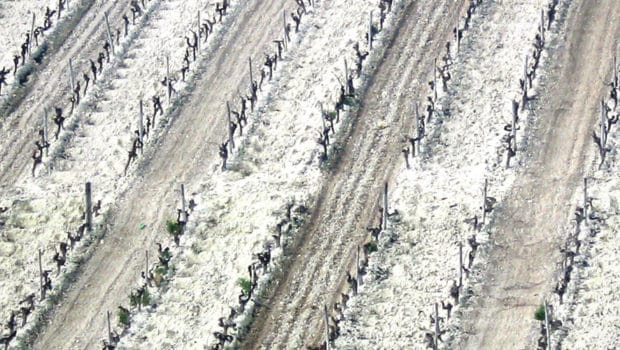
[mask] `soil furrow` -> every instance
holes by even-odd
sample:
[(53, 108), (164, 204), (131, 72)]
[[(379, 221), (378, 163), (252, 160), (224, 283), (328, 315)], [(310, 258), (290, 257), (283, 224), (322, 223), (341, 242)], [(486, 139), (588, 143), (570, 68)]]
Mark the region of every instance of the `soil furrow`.
[(331, 305), (342, 288), (346, 274), (354, 260), (354, 252), (366, 237), (365, 227), (376, 223), (374, 214), (377, 213), (379, 193), (384, 180), (389, 180), (393, 169), (401, 158), (398, 150), (401, 131), (402, 125), (412, 125), (413, 103), (427, 92), (427, 79), (432, 71), (433, 60), (442, 50), (451, 30), (450, 23), (454, 23), (459, 14), (460, 6), (452, 2), (433, 4), (411, 2), (406, 5), (394, 36), (390, 39), (384, 56), (362, 99), (363, 106), (354, 117), (351, 133), (344, 144), (344, 152), (334, 171), (326, 180), (313, 216), (307, 225), (297, 249), (292, 255), (291, 265), (267, 302), (268, 308), (263, 309), (255, 322), (257, 326), (245, 344), (246, 348), (260, 348), (313, 346), (321, 341), (323, 333), (322, 304)]
[[(165, 220), (176, 215), (177, 186), (183, 182), (189, 190), (204, 172), (205, 167), (218, 166), (217, 147), (212, 145), (225, 137), (225, 101), (237, 95), (237, 91), (245, 91), (249, 84), (247, 63), (248, 57), (262, 57), (267, 48), (273, 48), (272, 39), (280, 33), (282, 22), (265, 20), (280, 17), (288, 1), (264, 1), (250, 2), (240, 13), (219, 43), (220, 47), (206, 58), (205, 69), (191, 96), (173, 115), (169, 126), (152, 146), (152, 150), (145, 153), (145, 160), (136, 172), (134, 184), (111, 209), (110, 225), (107, 238), (96, 247), (96, 251), (72, 289), (66, 295), (67, 304), (60, 306), (52, 317), (50, 325), (34, 346), (38, 349), (66, 349), (69, 343), (74, 348), (92, 348), (106, 334), (104, 318), (106, 310), (114, 311), (118, 305), (127, 305), (127, 296), (133, 283), (137, 281), (143, 264), (144, 249), (153, 248), (155, 241), (168, 240), (162, 231)], [(149, 230), (136, 232), (139, 223), (148, 223)], [(79, 299), (80, 307), (66, 307)]]
[(571, 199), (583, 176), (585, 161), (592, 148), (591, 135), (597, 116), (599, 98), (604, 92), (600, 79), (609, 76), (609, 68), (612, 64), (615, 40), (620, 30), (617, 19), (620, 3), (584, 0), (573, 2), (566, 25), (567, 33), (550, 55), (550, 74), (535, 104), (536, 113), (540, 118), (540, 124), (529, 143), (531, 158), (527, 160), (527, 167), (520, 171), (512, 191), (497, 215), (492, 229), (488, 268), (484, 274), (484, 281), (471, 309), (464, 314), (465, 325), (464, 338), (459, 348), (472, 349), (531, 349), (539, 332), (533, 316), (536, 308), (551, 291), (555, 269), (554, 261), (559, 261), (559, 249), (565, 237), (564, 227), (571, 218)]

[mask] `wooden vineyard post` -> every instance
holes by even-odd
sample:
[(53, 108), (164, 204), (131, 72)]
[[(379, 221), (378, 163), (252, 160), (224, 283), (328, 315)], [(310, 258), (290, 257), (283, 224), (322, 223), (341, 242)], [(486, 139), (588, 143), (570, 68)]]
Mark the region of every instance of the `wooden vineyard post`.
[(186, 221), (187, 223), (186, 208), (185, 193), (184, 186), (185, 185), (181, 184), (181, 217), (181, 221), (185, 223)]
[(327, 305), (324, 304), (324, 312), (325, 332), (325, 336), (326, 350), (329, 350), (330, 348), (329, 329), (328, 314), (327, 309)]
[(463, 249), (462, 242), (459, 241), (459, 283), (459, 288), (463, 287), (462, 286), (462, 282), (463, 266)]
[[(48, 112), (47, 108), (48, 107), (44, 108), (43, 131), (43, 143), (46, 144), (48, 139)], [(49, 147), (45, 147), (45, 156), (48, 156), (48, 151)]]
[[(138, 126), (139, 138), (142, 143), (144, 140), (144, 120), (143, 103), (142, 99), (140, 99), (139, 104), (139, 115)], [(141, 151), (141, 153), (143, 148), (142, 146)]]
[(540, 16), (540, 33), (542, 41), (544, 42), (545, 38), (545, 34), (544, 15), (544, 9), (541, 9)]
[(547, 342), (547, 350), (551, 350), (552, 348), (550, 333), (550, 320), (548, 306), (546, 299), (544, 303), (545, 321), (546, 334)]
[(512, 136), (513, 150), (516, 154), (517, 150), (517, 146), (516, 133), (518, 117), (518, 109), (519, 105), (517, 101), (513, 100), (512, 101), (512, 126), (511, 130)]
[(421, 133), (420, 131), (420, 127), (419, 123), (420, 119), (419, 108), (419, 102), (416, 101), (415, 106), (416, 127), (416, 134), (417, 140), (418, 140), (416, 144), (417, 150), (418, 155), (420, 155), (421, 147), (421, 141), (424, 136), (422, 131)]
[(41, 300), (42, 302), (45, 298), (46, 293), (45, 292), (44, 282), (43, 278), (42, 259), (42, 251), (40, 248), (38, 251), (38, 258), (40, 277), (40, 286)]
[(361, 274), (360, 257), (360, 247), (359, 244), (357, 248), (356, 261), (356, 277), (358, 288), (363, 283)]
[(434, 306), (435, 328), (434, 326), (434, 349), (437, 350), (438, 348), (439, 328), (438, 306), (438, 305), (437, 301)]
[(148, 250), (145, 250), (145, 279), (147, 279), (148, 281), (149, 275), (149, 254)]
[(231, 127), (232, 124), (231, 119), (231, 115), (230, 108), (228, 100), (226, 103), (227, 109), (227, 119), (228, 121), (227, 126), (228, 128), (229, 144), (231, 154), (234, 148), (234, 141), (233, 137), (234, 137), (232, 128)]
[(85, 214), (86, 222), (86, 227), (89, 231), (92, 230), (92, 199), (91, 184), (90, 182), (86, 182), (85, 187), (85, 198), (86, 216)]
[(411, 142), (412, 146), (411, 154), (412, 158), (415, 158), (417, 152), (416, 151), (417, 145), (419, 142), (419, 124), (417, 106), (417, 102), (415, 106), (414, 105), (415, 110), (414, 121), (413, 120), (414, 130), (414, 140), (415, 141)]
[(281, 251), (282, 256), (285, 256), (286, 252), (285, 251), (285, 247), (283, 243), (282, 238), (283, 235), (281, 231), (279, 232), (277, 243), (276, 241), (277, 247), (278, 247), (282, 250)]
[(482, 209), (483, 211), (482, 216), (482, 220), (481, 224), (483, 225), (485, 224), (486, 216), (486, 212), (487, 194), (488, 181), (489, 180), (485, 179), (483, 193), (483, 204)]
[(107, 36), (110, 43), (112, 54), (116, 54), (115, 53), (114, 41), (113, 41), (110, 27), (109, 22), (107, 10), (104, 14), (105, 19)]
[(196, 43), (197, 47), (197, 50), (200, 51), (200, 44), (202, 36), (200, 29), (201, 29), (201, 14), (199, 9), (197, 12), (197, 31), (198, 39)]
[(584, 224), (587, 228), (588, 224), (588, 212), (587, 208), (588, 204), (588, 193), (587, 195), (588, 188), (588, 184), (587, 177), (584, 177), (583, 182), (584, 182), (583, 195), (583, 204)]
[(169, 106), (170, 104), (171, 100), (172, 88), (171, 90), (170, 72), (169, 59), (169, 55), (166, 55), (166, 72), (167, 100)]
[(438, 95), (437, 88), (438, 90), (437, 81), (437, 60), (435, 57), (434, 61), (433, 72), (433, 102), (436, 102), (438, 97)]
[(72, 62), (72, 58), (69, 58), (69, 69), (70, 81), (72, 92), (75, 91), (75, 80), (73, 68)]
[(34, 37), (35, 19), (35, 13), (33, 13), (32, 18), (32, 23), (30, 33), (30, 39), (28, 42), (28, 52), (29, 56), (32, 56), (32, 41)]
[(108, 342), (109, 344), (113, 344), (111, 328), (110, 315), (110, 311), (107, 311), (107, 322), (108, 338)]
[(618, 71), (617, 60), (617, 56), (618, 55), (614, 54), (614, 60), (613, 58), (614, 63), (613, 72), (614, 76), (613, 81), (613, 89), (618, 89), (618, 83), (619, 85), (618, 76)]
[(455, 31), (456, 39), (455, 37), (456, 45), (456, 50), (455, 50), (457, 54), (460, 52), (461, 34), (463, 32), (460, 32), (459, 27), (459, 20), (457, 17), (457, 22), (455, 27)]
[(383, 204), (382, 225), (382, 230), (387, 230), (387, 226), (388, 208), (388, 183), (386, 182), (384, 183), (383, 198)]
[(350, 94), (348, 83), (349, 78), (349, 74), (347, 62), (346, 58), (344, 58), (344, 73), (345, 81), (344, 86), (345, 84), (345, 90), (347, 94)]
[(286, 16), (286, 12), (287, 11), (283, 10), (283, 27), (284, 41), (284, 45), (286, 49), (287, 45), (289, 38), (287, 34), (287, 27)]
[(249, 61), (249, 65), (250, 83), (250, 88), (252, 92), (253, 90), (253, 77), (252, 60), (250, 56)]
[(373, 45), (372, 43), (373, 39), (372, 24), (372, 11), (370, 11), (369, 15), (368, 34), (368, 44), (369, 50), (371, 50), (373, 49)]
[(249, 271), (250, 282), (253, 283), (254, 283), (255, 278), (256, 274), (255, 273), (255, 269), (254, 265), (252, 265), (250, 270)]
[(320, 101), (319, 103), (320, 107), (320, 111), (322, 123), (323, 131), (321, 132), (324, 132), (326, 128), (325, 117), (324, 108), (323, 110), (323, 105)]
[(600, 135), (601, 143), (601, 147), (603, 150), (603, 152), (605, 152), (606, 140), (607, 140), (606, 119), (606, 108), (605, 103), (603, 99), (601, 99), (600, 104), (600, 121), (601, 137)]
[(523, 87), (522, 96), (521, 111), (525, 111), (525, 106), (527, 102), (528, 86), (527, 68), (528, 64), (528, 57), (526, 56), (524, 65), (523, 74)]

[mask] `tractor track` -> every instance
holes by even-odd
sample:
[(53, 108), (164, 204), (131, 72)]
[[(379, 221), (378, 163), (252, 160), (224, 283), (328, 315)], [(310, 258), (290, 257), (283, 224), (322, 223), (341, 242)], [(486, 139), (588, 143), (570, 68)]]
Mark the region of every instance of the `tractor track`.
[[(9, 115), (4, 116), (0, 131), (5, 136), (0, 142), (0, 188), (8, 188), (15, 185), (23, 176), (28, 176), (29, 165), (32, 161), (31, 157), (32, 144), (37, 138), (45, 108), (50, 108), (50, 118), (54, 115), (52, 108), (55, 104), (68, 110), (67, 97), (70, 91), (68, 70), (69, 60), (73, 59), (76, 78), (81, 78), (81, 71), (89, 71), (86, 64), (90, 59), (94, 59), (99, 52), (103, 51), (103, 42), (108, 39), (105, 29), (104, 11), (109, 14), (111, 28), (122, 27), (123, 23), (122, 16), (129, 10), (129, 2), (107, 1), (97, 7), (93, 4), (83, 17), (65, 38), (62, 43), (53, 43), (59, 48), (54, 52), (46, 56), (41, 66), (35, 68), (35, 73), (29, 77), (36, 80), (27, 85), (25, 95), (18, 100)], [(54, 126), (50, 119), (50, 130)]]
[(566, 237), (564, 229), (572, 215), (572, 196), (582, 180), (588, 155), (592, 152), (591, 133), (598, 115), (599, 97), (606, 91), (600, 80), (608, 78), (620, 29), (618, 18), (620, 3), (609, 1), (602, 2), (584, 0), (569, 2), (569, 14), (565, 26), (566, 30), (552, 52), (553, 56), (546, 83), (536, 102), (536, 114), (540, 119), (540, 124), (528, 146), (531, 155), (502, 207), (496, 215), (488, 260), (488, 267), (483, 273), (483, 282), (475, 290), (474, 304), (463, 310), (463, 337), (457, 348), (470, 349), (529, 349), (534, 345), (539, 333), (539, 324), (533, 317), (535, 310), (551, 291), (554, 282), (555, 262), (560, 260), (559, 248)]
[[(5, 135), (0, 142), (1, 157), (0, 164), (0, 177), (4, 180), (0, 185), (1, 200), (6, 200), (6, 204), (13, 205), (7, 199), (16, 194), (18, 199), (13, 203), (17, 203), (29, 200), (30, 177), (20, 176), (30, 169), (29, 165), (32, 161), (30, 157), (34, 140), (38, 136), (36, 131), (41, 122), (42, 110), (38, 113), (30, 112), (36, 110), (40, 105), (60, 96), (60, 91), (53, 90), (67, 80), (59, 80), (48, 86), (42, 80), (42, 76), (54, 76), (59, 79), (63, 69), (56, 69), (52, 61), (56, 58), (62, 59), (70, 57), (72, 53), (78, 52), (79, 47), (75, 44), (66, 49), (61, 48), (56, 52), (50, 53), (41, 66), (38, 73), (34, 73), (30, 78), (39, 77), (32, 84), (26, 87), (27, 91), (26, 98), (21, 101), (16, 112), (6, 117), (2, 122), (2, 131)], [(30, 265), (33, 254), (42, 245), (54, 245), (52, 241), (42, 242), (42, 237), (23, 237), (27, 232), (28, 224), (5, 225), (4, 219), (0, 231), (2, 238), (2, 243), (14, 244), (15, 250), (10, 254), (0, 256), (0, 266), (6, 267), (11, 266), (11, 277), (3, 281), (1, 291), (7, 295), (0, 303), (3, 309), (7, 310), (16, 308), (17, 301), (24, 297), (23, 292), (30, 293), (29, 288), (31, 283), (34, 279), (35, 269), (38, 276), (38, 268)], [(87, 13), (82, 21), (74, 28), (77, 31), (83, 28), (89, 32), (79, 36), (75, 31), (67, 35), (69, 39), (77, 37), (87, 41), (89, 33), (93, 33), (93, 22), (89, 20), (93, 13)], [(26, 210), (20, 205), (10, 210), (10, 216), (19, 222), (21, 217), (31, 215), (32, 207)], [(40, 219), (50, 215), (55, 206), (45, 207), (46, 212), (39, 213)], [(110, 7), (105, 8), (115, 14), (123, 11), (124, 7)], [(37, 192), (33, 198), (38, 200), (45, 196)], [(92, 42), (83, 42), (91, 50)], [(36, 97), (37, 91), (45, 95), (40, 98)], [(18, 112), (31, 113), (18, 116)], [(86, 49), (79, 57), (85, 57)], [(50, 230), (50, 226), (46, 226), (46, 230)], [(36, 228), (36, 233), (42, 228)], [(55, 197), (52, 193), (48, 197)], [(55, 45), (60, 43), (49, 44)]]
[[(344, 152), (335, 169), (326, 179), (318, 197), (312, 217), (301, 233), (299, 241), (291, 254), (290, 266), (265, 302), (268, 308), (262, 308), (255, 322), (256, 326), (245, 341), (243, 348), (261, 348), (315, 346), (322, 340), (323, 330), (322, 305), (333, 303), (346, 284), (346, 273), (354, 262), (354, 253), (358, 245), (363, 244), (366, 237), (365, 226), (377, 223), (373, 219), (377, 211), (379, 194), (384, 181), (389, 180), (396, 165), (401, 158), (399, 148), (400, 125), (413, 125), (413, 102), (422, 98), (427, 92), (427, 79), (432, 73), (433, 60), (438, 57), (451, 33), (451, 25), (459, 17), (461, 5), (444, 0), (440, 5), (412, 1), (405, 6), (404, 13), (396, 25), (398, 29), (389, 42), (383, 57), (363, 96), (361, 109), (354, 117), (350, 135), (344, 143)], [(388, 125), (382, 129), (377, 122), (384, 122)]]
[[(273, 48), (272, 39), (281, 33), (281, 21), (265, 21), (266, 18), (280, 18), (289, 1), (282, 0), (269, 2), (255, 1), (248, 2), (220, 40), (221, 46), (206, 58), (206, 68), (190, 96), (173, 114), (169, 125), (151, 146), (136, 171), (133, 185), (112, 205), (106, 239), (95, 247), (96, 251), (86, 263), (82, 272), (65, 296), (65, 302), (55, 310), (46, 329), (33, 345), (35, 349), (93, 348), (106, 335), (104, 312), (116, 310), (117, 305), (127, 305), (129, 290), (139, 277), (144, 249), (153, 248), (156, 241), (163, 241), (167, 239), (159, 230), (167, 219), (175, 213), (178, 184), (184, 183), (189, 191), (204, 173), (204, 169), (215, 165), (219, 160), (216, 147), (205, 141), (218, 142), (225, 137), (225, 101), (248, 87), (247, 57), (262, 57), (265, 50)], [(137, 233), (135, 227), (145, 221), (151, 229)]]

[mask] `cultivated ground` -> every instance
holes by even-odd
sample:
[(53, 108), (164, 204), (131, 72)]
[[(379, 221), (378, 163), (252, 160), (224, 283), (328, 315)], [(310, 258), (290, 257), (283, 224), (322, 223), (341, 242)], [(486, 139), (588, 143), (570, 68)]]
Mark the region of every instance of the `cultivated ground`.
[[(309, 224), (302, 230), (299, 244), (283, 277), (255, 322), (254, 334), (246, 341), (246, 346), (253, 348), (270, 348), (279, 344), (292, 348), (319, 345), (323, 332), (322, 305), (332, 305), (344, 288), (347, 274), (355, 260), (355, 252), (367, 237), (366, 227), (377, 225), (376, 214), (383, 182), (390, 179), (394, 167), (400, 159), (401, 137), (412, 129), (413, 103), (426, 93), (428, 81), (432, 75), (432, 62), (440, 53), (449, 37), (449, 23), (455, 23), (461, 8), (453, 2), (445, 2), (440, 5), (418, 2), (399, 3), (393, 38), (388, 37), (384, 55), (362, 99), (363, 105), (352, 118), (351, 135), (343, 146), (343, 152), (337, 166), (327, 177)], [(288, 329), (284, 333), (278, 329)]]
[[(486, 3), (476, 10), (475, 16), (458, 53), (453, 53), (452, 80), (447, 91), (440, 95), (442, 109), (432, 125), (431, 137), (423, 141), (423, 156), (414, 158), (408, 170), (403, 160), (391, 185), (390, 206), (401, 214), (390, 222), (390, 232), (379, 242), (380, 250), (371, 255), (368, 271), (359, 295), (351, 299), (337, 344), (341, 348), (373, 348), (388, 344), (402, 348), (426, 348), (425, 333), (434, 330), (428, 316), (434, 313), (434, 302), (455, 303), (448, 292), (453, 280), (458, 280), (459, 254), (459, 243), (463, 245), (464, 263), (468, 267), (469, 246), (466, 239), (475, 236), (478, 242), (486, 242), (486, 235), (475, 231), (470, 221), (475, 216), (481, 218), (481, 206), (484, 181), (488, 180), (489, 195), (501, 202), (514, 179), (514, 167), (505, 170), (505, 152), (501, 138), (505, 134), (504, 127), (511, 118), (511, 99), (518, 97), (518, 80), (522, 73), (522, 62), (531, 45), (531, 38), (535, 35), (541, 1), (516, 1), (500, 3)], [(525, 146), (525, 136), (534, 117), (524, 112), (518, 136), (519, 149)], [(484, 263), (483, 258), (476, 254), (472, 276)], [(442, 327), (455, 322), (448, 319), (445, 311), (440, 308), (440, 317), (445, 318)], [(518, 153), (517, 162), (523, 158)], [(464, 277), (466, 287), (470, 282)], [(458, 314), (459, 307), (451, 313)]]
[[(145, 162), (135, 173), (134, 185), (116, 202), (111, 212), (109, 235), (97, 248), (87, 267), (66, 297), (67, 302), (56, 310), (45, 333), (38, 338), (34, 348), (63, 348), (68, 342), (77, 348), (89, 348), (106, 336), (104, 311), (114, 311), (118, 305), (127, 304), (128, 295), (144, 264), (144, 250), (154, 245), (155, 241), (165, 239), (164, 226), (165, 220), (176, 217), (179, 184), (185, 184), (189, 193), (195, 188), (192, 179), (197, 180), (202, 172), (217, 160), (217, 148), (211, 142), (219, 142), (221, 137), (225, 137), (225, 106), (222, 102), (235, 96), (237, 91), (247, 86), (247, 57), (258, 57), (268, 47), (272, 46), (270, 39), (280, 27), (275, 24), (271, 27), (260, 21), (262, 16), (273, 17), (282, 13), (284, 2), (255, 3), (240, 3), (241, 10), (224, 34), (227, 39), (219, 39), (228, 43), (219, 47), (208, 57), (207, 67), (197, 83), (194, 91), (200, 92), (200, 98), (184, 104), (175, 114), (171, 124), (165, 131)], [(137, 230), (140, 223), (146, 223), (149, 228), (145, 233)], [(103, 285), (106, 292), (100, 293)]]
[[(139, 349), (205, 349), (217, 344), (218, 319), (238, 306), (239, 282), (259, 253), (271, 248), (273, 263), (264, 269), (248, 310), (236, 318), (239, 328), (230, 330), (234, 348), (300, 348), (321, 346), (325, 336), (323, 306), (332, 307), (349, 288), (345, 275), (355, 270), (356, 249), (370, 240), (366, 227), (378, 225), (381, 192), (385, 181), (390, 185), (389, 228), (382, 233), (357, 296), (351, 296), (339, 322), (340, 336), (331, 344), (337, 348), (424, 348), (434, 302), (450, 302), (449, 287), (458, 274), (458, 243), (470, 252), (465, 240), (475, 234), (481, 244), (463, 291), (464, 299), (440, 325), (447, 330), (439, 347), (475, 349), (534, 349), (540, 327), (532, 314), (545, 298), (550, 301), (563, 326), (553, 329), (554, 348), (612, 348), (618, 338), (615, 310), (617, 211), (616, 129), (610, 135), (611, 153), (603, 170), (596, 170), (591, 130), (597, 130), (599, 99), (607, 94), (617, 44), (619, 4), (614, 1), (561, 0), (526, 111), (521, 113), (517, 156), (506, 170), (502, 137), (511, 116), (511, 99), (518, 99), (523, 58), (531, 53), (540, 15), (548, 0), (481, 0), (457, 54), (452, 29), (466, 13), (467, 3), (448, 1), (396, 1), (355, 84), (358, 92), (335, 127), (328, 164), (320, 161), (321, 106), (330, 113), (344, 81), (344, 58), (352, 74), (356, 61), (354, 43), (367, 52), (368, 13), (373, 10), (373, 25), (378, 27), (378, 0), (308, 1), (297, 33), (290, 14), (300, 6), (295, 1), (235, 1), (200, 51), (185, 82), (178, 81), (171, 105), (165, 99), (166, 56), (170, 56), (170, 74), (179, 81), (187, 37), (197, 28), (198, 10), (202, 19), (216, 17), (216, 4), (208, 1), (145, 0), (144, 13), (132, 25), (96, 83), (92, 84), (32, 178), (32, 148), (46, 108), (61, 106), (69, 113), (68, 61), (71, 57), (79, 79), (100, 52), (107, 37), (103, 12), (107, 12), (114, 32), (123, 26), (123, 13), (131, 17), (129, 1), (71, 1), (72, 11), (84, 11), (80, 20), (68, 18), (26, 87), (12, 86), (13, 95), (1, 96), (13, 106), (1, 118), (0, 159), (0, 207), (9, 207), (0, 217), (0, 316), (3, 325), (25, 295), (39, 291), (37, 249), (43, 249), (43, 268), (55, 269), (51, 257), (61, 242), (82, 223), (84, 181), (93, 181), (95, 200), (102, 199), (102, 215), (96, 218), (95, 233), (69, 255), (71, 261), (54, 280), (55, 292), (67, 288), (49, 304), (39, 303), (35, 316), (18, 333), (26, 347), (38, 349), (93, 349), (107, 338), (106, 312), (112, 312), (112, 327), (118, 331), (117, 306), (129, 307), (129, 293), (143, 282), (145, 250), (157, 261), (156, 241), (172, 248), (170, 281), (152, 290), (151, 305), (135, 313), (116, 348)], [(560, 260), (559, 248), (566, 238), (584, 175), (592, 177), (593, 209), (606, 219), (599, 234), (588, 239), (563, 306), (553, 292)], [(249, 95), (249, 57), (257, 80), (266, 54), (277, 52), (274, 40), (283, 39), (283, 14), (294, 30), (271, 81), (263, 83), (256, 106), (230, 158), (228, 171), (221, 171), (217, 146), (227, 139), (226, 102), (239, 112), (241, 95)], [(421, 153), (406, 169), (401, 151), (414, 131), (415, 103), (424, 114), (435, 58), (440, 62), (449, 40), (452, 44), (449, 89), (440, 89), (436, 116), (429, 122)], [(0, 65), (12, 66), (11, 59), (29, 29), (32, 11), (38, 14), (56, 2), (15, 1), (0, 5), (4, 51)], [(123, 175), (142, 98), (147, 116), (153, 112), (152, 95), (160, 95), (165, 108), (136, 163)], [(167, 220), (176, 218), (181, 186), (196, 203), (178, 248), (164, 229)], [(484, 179), (497, 203), (480, 234), (466, 220), (480, 214)], [(298, 227), (286, 235), (281, 247), (272, 236), (291, 202)]]
[[(32, 161), (31, 157), (35, 140), (39, 139), (38, 131), (43, 125), (44, 108), (55, 106), (67, 108), (68, 74), (67, 65), (69, 57), (74, 57), (75, 67), (79, 68), (78, 62), (92, 56), (99, 51), (101, 43), (95, 41), (102, 38), (95, 34), (97, 22), (101, 27), (103, 10), (110, 10), (110, 19), (127, 9), (118, 5), (105, 4), (106, 6), (93, 8), (77, 25), (74, 32), (69, 35), (62, 51), (52, 52), (36, 69), (35, 76), (40, 77), (22, 89), (23, 97), (11, 113), (4, 115), (1, 122), (4, 136), (1, 142), (2, 155), (0, 166), (2, 205), (11, 209), (4, 214), (2, 222), (3, 249), (0, 259), (5, 275), (1, 282), (2, 290), (7, 296), (1, 299), (3, 309), (9, 310), (15, 306), (18, 300), (35, 290), (38, 285), (37, 249), (43, 249), (45, 268), (50, 267), (53, 246), (66, 237), (65, 231), (74, 231), (80, 223), (83, 182), (90, 177), (82, 177), (84, 169), (79, 162), (72, 163), (76, 168), (65, 167), (67, 171), (52, 172), (53, 179), (46, 176), (46, 168), (51, 170), (55, 165), (54, 159), (62, 158), (65, 141), (71, 137), (68, 131), (62, 132), (58, 141), (50, 136), (50, 157), (44, 157), (44, 165), (37, 170), (38, 177), (31, 178)], [(65, 123), (66, 128), (72, 123), (70, 130), (76, 130), (80, 116), (74, 116)], [(49, 123), (50, 135), (55, 131), (50, 112)], [(59, 157), (52, 157), (59, 152)]]
[(537, 332), (532, 316), (536, 308), (550, 293), (554, 282), (553, 278), (559, 258), (559, 249), (566, 235), (564, 227), (571, 218), (574, 205), (571, 201), (574, 191), (579, 188), (587, 165), (586, 158), (595, 148), (590, 136), (597, 120), (599, 101), (605, 90), (601, 81), (609, 80), (618, 28), (612, 14), (617, 13), (617, 4), (613, 2), (572, 2), (566, 22), (566, 33), (548, 58), (551, 69), (536, 105), (539, 119), (538, 129), (528, 146), (530, 156), (525, 167), (518, 173), (512, 190), (496, 217), (491, 237), (488, 269), (483, 277), (484, 281), (470, 313), (465, 313), (464, 318), (476, 321), (464, 323), (462, 346), (466, 348), (528, 348)]
[[(5, 1), (0, 4), (0, 20), (2, 24), (0, 31), (0, 46), (2, 49), (0, 55), (0, 67), (11, 69), (11, 73), (7, 77), (7, 84), (11, 84), (15, 81), (13, 73), (13, 69), (14, 65), (13, 60), (14, 56), (20, 56), (20, 66), (21, 64), (21, 45), (26, 41), (26, 34), (30, 34), (32, 27), (34, 13), (35, 24), (35, 28), (44, 25), (46, 9), (49, 7), (51, 11), (55, 11), (58, 1), (54, 0), (20, 0), (18, 1)], [(46, 31), (46, 34), (51, 34), (55, 26), (61, 21), (65, 19), (67, 15), (74, 12), (76, 6), (71, 6), (66, 10), (61, 12), (60, 19), (57, 12), (51, 17), (52, 27), (50, 31)], [(9, 95), (7, 94), (4, 85), (2, 88), (2, 97)], [(38, 36), (39, 43), (43, 42), (44, 37)], [(32, 43), (35, 44), (35, 39), (32, 39)]]

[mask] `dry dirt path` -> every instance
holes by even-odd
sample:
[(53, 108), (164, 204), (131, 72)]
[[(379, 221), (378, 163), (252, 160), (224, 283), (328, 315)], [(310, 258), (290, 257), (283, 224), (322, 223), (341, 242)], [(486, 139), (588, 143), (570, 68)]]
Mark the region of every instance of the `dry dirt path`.
[[(82, 77), (82, 72), (88, 72), (86, 63), (90, 59), (95, 59), (99, 52), (103, 51), (103, 43), (106, 37), (104, 12), (108, 12), (111, 28), (121, 28), (123, 21), (122, 16), (129, 11), (129, 2), (113, 1), (93, 4), (73, 29), (71, 33), (57, 50), (46, 57), (42, 66), (37, 67), (37, 72), (29, 79), (36, 79), (28, 87), (25, 95), (10, 114), (5, 116), (0, 116), (0, 134), (4, 136), (0, 140), (0, 188), (13, 186), (22, 176), (29, 176), (32, 162), (31, 156), (45, 107), (51, 108), (55, 105), (67, 107), (67, 93), (70, 89), (68, 79), (68, 69), (69, 59), (73, 59), (76, 79)], [(55, 126), (51, 120), (54, 111), (50, 109), (50, 130), (54, 130)], [(67, 109), (65, 116), (69, 113)]]
[(474, 303), (464, 315), (463, 340), (457, 349), (530, 349), (534, 347), (533, 337), (538, 331), (533, 317), (535, 309), (551, 291), (556, 262), (560, 260), (558, 248), (565, 234), (563, 228), (570, 218), (573, 205), (570, 201), (575, 190), (580, 185), (587, 153), (595, 147), (590, 137), (598, 114), (599, 99), (603, 92), (602, 79), (608, 79), (620, 26), (618, 19), (620, 2), (584, 0), (572, 2), (566, 24), (567, 32), (560, 40), (559, 48), (552, 50), (549, 59), (552, 71), (540, 100), (535, 102), (539, 109), (536, 113), (541, 122), (528, 147), (531, 153), (527, 167), (521, 170), (513, 188), (505, 203), (496, 214), (495, 225), (492, 230), (488, 269), (483, 275), (483, 284)]
[[(280, 35), (281, 21), (271, 20), (276, 18), (281, 19), (282, 10), (290, 8), (291, 2), (286, 0), (272, 1), (252, 1), (244, 5), (221, 40), (219, 47), (215, 52), (207, 54), (206, 70), (188, 101), (174, 115), (172, 122), (146, 155), (146, 159), (137, 171), (134, 184), (112, 208), (107, 237), (95, 247), (96, 251), (64, 298), (64, 302), (54, 312), (46, 329), (39, 337), (34, 345), (34, 349), (93, 349), (106, 336), (105, 311), (115, 311), (118, 305), (127, 305), (129, 293), (133, 283), (137, 281), (142, 267), (144, 250), (152, 248), (156, 240), (169, 240), (163, 233), (165, 219), (175, 217), (179, 183), (184, 183), (188, 192), (203, 174), (205, 168), (218, 164), (217, 146), (209, 142), (221, 142), (225, 135), (225, 101), (237, 96), (237, 91), (246, 91), (249, 85), (247, 59), (251, 56), (255, 58), (261, 57), (268, 48), (272, 51), (274, 46), (272, 40)], [(151, 230), (139, 231), (136, 227), (141, 223), (147, 223)]]
[(394, 167), (402, 158), (399, 150), (402, 125), (412, 125), (412, 104), (427, 95), (427, 82), (431, 75), (433, 60), (444, 48), (460, 10), (460, 5), (452, 1), (432, 2), (414, 1), (407, 3), (396, 24), (397, 30), (392, 38), (388, 38), (388, 47), (376, 73), (362, 99), (363, 106), (357, 114), (350, 117), (354, 119), (350, 135), (344, 143), (342, 156), (335, 170), (325, 180), (312, 217), (303, 230), (284, 274), (255, 321), (253, 329), (244, 344), (244, 348), (299, 348), (318, 345), (322, 340), (323, 331), (322, 308), (324, 304), (332, 304), (346, 282), (346, 273), (353, 265), (355, 248), (363, 242), (367, 234), (365, 227), (377, 222), (373, 219), (377, 211), (379, 194), (384, 180), (389, 179)]

